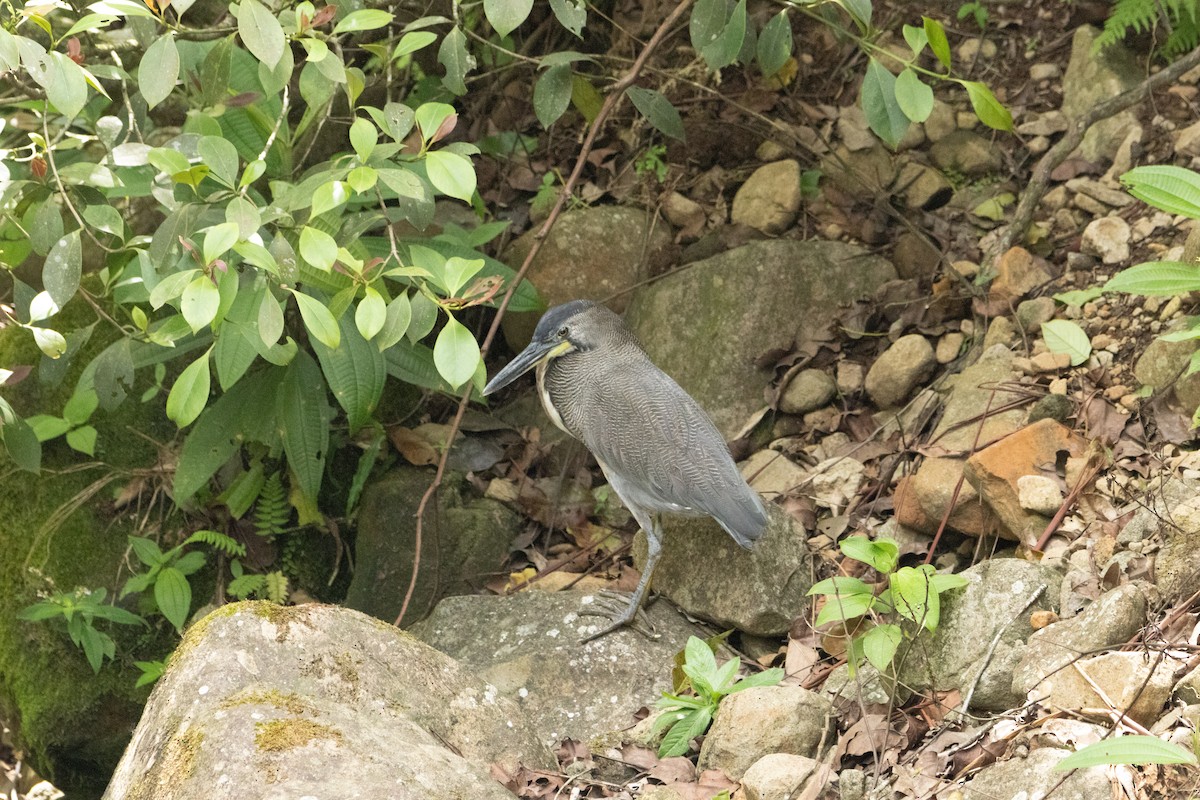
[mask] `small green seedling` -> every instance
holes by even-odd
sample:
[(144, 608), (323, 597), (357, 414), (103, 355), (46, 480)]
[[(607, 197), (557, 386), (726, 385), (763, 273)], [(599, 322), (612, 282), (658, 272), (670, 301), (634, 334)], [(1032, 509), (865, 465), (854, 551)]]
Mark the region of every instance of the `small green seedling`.
[(73, 643), (82, 649), (94, 672), (98, 673), (105, 657), (112, 659), (115, 653), (115, 642), (110, 636), (94, 627), (96, 620), (105, 620), (124, 625), (146, 624), (142, 618), (126, 610), (104, 602), (107, 594), (106, 590), (102, 588), (91, 590), (81, 588), (71, 592), (57, 592), (32, 605), (21, 610), (17, 617), (27, 621), (42, 621), (60, 617), (66, 622), (68, 632)]
[[(665, 693), (655, 706), (664, 711), (655, 722), (652, 729), (655, 733), (670, 726), (658, 750), (659, 758), (665, 758), (684, 755), (688, 750), (690, 741), (706, 731), (716, 712), (720, 702), (725, 696), (753, 687), (775, 685), (785, 676), (782, 669), (774, 668), (743, 678), (737, 678), (741, 662), (736, 656), (718, 668), (713, 649), (724, 637), (717, 637), (711, 644), (693, 636), (689, 638), (685, 647), (682, 671), (686, 677), (682, 686), (676, 686), (676, 693)], [(694, 695), (685, 697), (682, 693), (689, 687)]]

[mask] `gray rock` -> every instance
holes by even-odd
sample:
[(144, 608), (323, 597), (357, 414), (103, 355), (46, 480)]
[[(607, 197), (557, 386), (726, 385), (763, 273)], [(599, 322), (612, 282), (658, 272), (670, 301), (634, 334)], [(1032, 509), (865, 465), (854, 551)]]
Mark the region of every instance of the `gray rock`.
[(857, 102), (839, 109), (838, 116), (835, 124), (838, 137), (850, 151), (859, 151), (871, 148), (878, 144), (878, 140), (870, 130), (864, 113), (861, 107)]
[(1185, 675), (1175, 686), (1172, 691), (1173, 698), (1185, 705), (1195, 705), (1200, 704), (1200, 668), (1196, 668)]
[[(1094, 51), (1094, 43), (1100, 32), (1094, 27), (1085, 25), (1078, 28), (1073, 35), (1071, 56), (1063, 81), (1063, 96), (1062, 109), (1068, 118), (1078, 119), (1098, 104), (1134, 87), (1143, 79), (1145, 71), (1127, 49), (1120, 43), (1110, 45), (1099, 52)], [(1095, 124), (1086, 134), (1078, 152), (1085, 159), (1098, 162), (1111, 160), (1127, 132), (1138, 124), (1136, 113), (1130, 108)]]
[(1039, 334), (1041, 324), (1054, 318), (1056, 308), (1054, 299), (1050, 297), (1040, 297), (1020, 302), (1017, 308), (1016, 319), (1019, 328), (1029, 334)]
[(935, 98), (933, 110), (922, 125), (928, 140), (935, 143), (957, 130), (957, 124), (955, 108), (945, 101)]
[(1017, 496), (1020, 507), (1024, 510), (1048, 517), (1052, 517), (1061, 507), (1063, 500), (1063, 492), (1058, 482), (1053, 479), (1043, 475), (1023, 475), (1017, 478)]
[(983, 347), (985, 351), (997, 345), (1009, 348), (1018, 340), (1018, 333), (1016, 327), (1007, 316), (997, 316), (991, 322), (984, 336)]
[(1053, 766), (1072, 753), (1066, 750), (1050, 748), (1032, 750), (1025, 758), (1009, 758), (986, 767), (962, 786), (962, 800), (996, 800), (1000, 798), (1019, 798), (1052, 797), (1056, 800), (1092, 800), (1109, 796), (1111, 789), (1106, 767), (1092, 767), (1067, 773), (1056, 772)]
[(1164, 601), (1169, 604), (1176, 603), (1192, 594), (1200, 581), (1200, 495), (1194, 494), (1187, 499), (1168, 508), (1162, 519), (1161, 535), (1165, 542), (1156, 556), (1154, 573)]
[[(496, 500), (476, 497), (459, 475), (450, 474), (439, 489), (435, 505), (430, 503), (423, 525), (421, 569), (405, 621), (410, 622), (422, 616), (443, 596), (473, 592), (483, 579), (500, 568), (522, 523), (518, 515)], [(345, 601), (348, 606), (391, 623), (400, 612), (411, 575), (415, 540), (415, 515), (420, 499), (433, 477), (433, 470), (401, 465), (365, 488), (359, 512), (355, 572)]]
[(903, 687), (898, 687), (895, 680), (884, 676), (869, 662), (860, 663), (852, 678), (847, 664), (841, 664), (833, 669), (821, 687), (821, 693), (831, 699), (837, 707), (842, 708), (847, 703), (855, 706), (859, 704), (887, 706), (894, 702), (902, 703), (912, 695)]
[(910, 210), (933, 208), (948, 203), (953, 194), (953, 186), (943, 173), (924, 164), (910, 161), (903, 166), (896, 180), (896, 190), (904, 200), (905, 207)]
[(787, 385), (779, 399), (779, 410), (785, 413), (802, 414), (824, 406), (836, 397), (837, 388), (835, 382), (825, 371), (816, 369), (805, 369), (796, 374)]
[(1074, 411), (1074, 404), (1066, 395), (1048, 394), (1039, 399), (1031, 408), (1027, 420), (1027, 424), (1032, 424), (1043, 419), (1053, 419), (1064, 423)]
[(1055, 672), (1083, 654), (1126, 643), (1142, 626), (1146, 619), (1146, 600), (1141, 590), (1129, 583), (1110, 590), (1092, 603), (1076, 616), (1056, 622), (1033, 633), (1012, 676), (1013, 691), (1019, 695), (1026, 695), (1045, 677)]
[(840, 145), (823, 157), (820, 163), (820, 170), (830, 183), (855, 198), (869, 200), (888, 190), (895, 180), (897, 170), (895, 157), (880, 142), (876, 142), (868, 149), (851, 152), (846, 146)]
[[(985, 349), (979, 360), (948, 382), (949, 391), (944, 414), (932, 433), (931, 442), (948, 449), (965, 451), (971, 448), (977, 434), (979, 442), (993, 442), (1019, 429), (1023, 424), (1024, 412), (1021, 408), (996, 411), (1011, 402), (1022, 399), (1016, 392), (996, 391), (994, 387), (1019, 380), (1019, 373), (1014, 369), (1012, 353), (1004, 348), (989, 347)], [(981, 425), (962, 424), (977, 417), (990, 405), (990, 412)], [(998, 318), (994, 323), (1008, 318)]]
[(814, 692), (795, 686), (782, 685), (752, 688), (727, 696), (721, 703), (712, 726), (704, 740), (697, 764), (698, 770), (719, 769), (734, 780), (740, 780), (750, 766), (764, 756), (774, 753), (783, 753), (814, 757), (833, 720), (833, 709), (829, 701)]
[(1086, 254), (1097, 256), (1106, 264), (1118, 264), (1127, 261), (1130, 255), (1131, 230), (1129, 224), (1120, 216), (1105, 216), (1094, 220), (1087, 225), (1082, 235), (1081, 250)]
[[(941, 617), (936, 633), (907, 649), (906, 657), (900, 658), (900, 682), (918, 691), (925, 689), (944, 690), (959, 689), (964, 695), (975, 685), (971, 708), (983, 710), (1005, 710), (1023, 702), (1025, 696), (1012, 692), (1012, 670), (1020, 656), (1025, 640), (1033, 633), (1028, 617), (1033, 610), (1057, 607), (1061, 576), (1048, 567), (1016, 559), (997, 558), (977, 564), (961, 573), (970, 582), (966, 587), (948, 592), (942, 596)], [(984, 658), (997, 634), (1000, 638), (991, 659)], [(1039, 587), (1043, 589), (1031, 606), (1026, 605)]]
[(866, 391), (878, 407), (887, 408), (901, 405), (919, 384), (930, 376), (936, 366), (935, 354), (932, 347), (926, 338), (918, 334), (911, 334), (899, 338), (883, 353), (876, 360), (868, 372), (865, 383)]
[(801, 184), (801, 171), (799, 162), (792, 158), (764, 165), (755, 170), (737, 192), (732, 205), (731, 220), (734, 224), (745, 225), (768, 234), (777, 234), (783, 232), (795, 222), (802, 201)]
[(936, 142), (930, 149), (930, 156), (934, 164), (943, 169), (952, 170), (966, 176), (981, 176), (994, 172), (999, 169), (1002, 163), (998, 149), (985, 137), (970, 131), (960, 130), (948, 135)]
[(1022, 136), (1049, 136), (1066, 131), (1069, 126), (1069, 122), (1061, 111), (1052, 110), (1041, 114), (1032, 115), (1029, 119), (1018, 125), (1016, 129)]
[(1122, 208), (1136, 202), (1135, 198), (1129, 194), (1099, 181), (1087, 178), (1076, 178), (1066, 182), (1066, 189), (1076, 192), (1091, 198), (1106, 206), (1114, 208)]
[(1197, 345), (1197, 340), (1188, 340), (1177, 342), (1171, 342), (1157, 337), (1149, 343), (1134, 365), (1134, 377), (1143, 385), (1152, 387), (1158, 392), (1171, 386), (1186, 368)]
[(745, 800), (791, 800), (799, 795), (799, 790), (822, 765), (819, 761), (805, 756), (783, 753), (774, 753), (764, 756), (752, 764), (742, 777), (741, 782)]
[(763, 403), (763, 391), (771, 379), (770, 373), (754, 366), (756, 355), (777, 348), (788, 348), (821, 330), (835, 316), (839, 305), (871, 294), (878, 285), (895, 277), (891, 264), (859, 247), (839, 242), (777, 240), (754, 242), (694, 264), (636, 292), (626, 317), (653, 360), (701, 403), (725, 436), (732, 436)]
[(1200, 121), (1190, 125), (1171, 134), (1174, 144), (1174, 148), (1177, 155), (1200, 156)]
[(1113, 707), (1121, 710), (1137, 723), (1148, 726), (1158, 718), (1173, 689), (1176, 663), (1172, 658), (1159, 659), (1155, 654), (1119, 650), (1080, 660), (1074, 669), (1063, 669), (1048, 675), (1029, 691), (1030, 700), (1038, 700), (1050, 709), (1077, 713), (1087, 709)]
[(514, 797), (488, 775), (494, 761), (512, 770), (519, 763), (550, 767), (556, 762), (512, 704), (459, 664), (407, 634), (349, 609), (315, 605), (284, 607), (262, 602), (227, 605), (191, 626), (152, 694), (143, 716), (107, 790), (104, 798), (242, 798), (270, 787), (268, 797), (299, 797), (484, 798), (501, 800)]
[(1062, 75), (1062, 69), (1057, 63), (1038, 63), (1030, 66), (1030, 80), (1036, 81), (1056, 79)]
[(915, 278), (930, 278), (936, 273), (941, 262), (941, 251), (924, 236), (912, 231), (905, 231), (898, 236), (893, 249), (892, 258), (899, 276), (906, 279)]
[(654, 602), (645, 610), (661, 639), (652, 640), (631, 630), (621, 630), (582, 645), (580, 638), (597, 629), (604, 619), (579, 614), (595, 596), (575, 591), (548, 593), (528, 591), (508, 596), (478, 595), (446, 598), (427, 619), (412, 627), (414, 635), (472, 669), (519, 709), (522, 719), (537, 731), (543, 743), (551, 746), (565, 737), (586, 741), (598, 735), (629, 726), (635, 709), (652, 703), (671, 687), (670, 663), (675, 653), (683, 648), (689, 635), (704, 635), (666, 602)]
[[(792, 517), (775, 507), (769, 507), (770, 526), (751, 551), (740, 548), (717, 523), (708, 517), (672, 517), (664, 519), (665, 538), (662, 556), (653, 577), (653, 587), (689, 614), (756, 635), (773, 636), (787, 631), (793, 619), (808, 607), (807, 593), (812, 584), (812, 556), (806, 545), (806, 533)], [(634, 562), (641, 568), (645, 561), (645, 537), (640, 531), (635, 539)]]
[[(617, 294), (645, 280), (654, 270), (669, 265), (674, 251), (670, 229), (652, 214), (637, 208), (622, 206), (600, 206), (567, 212), (560, 217), (534, 259), (528, 277), (549, 307), (575, 299), (605, 300), (615, 295), (609, 306), (619, 313), (626, 309), (628, 294)], [(540, 312), (506, 313), (502, 326), (506, 341), (517, 352), (527, 345), (540, 316)], [(504, 260), (515, 268), (521, 264), (533, 245), (538, 226), (517, 239), (505, 252)]]

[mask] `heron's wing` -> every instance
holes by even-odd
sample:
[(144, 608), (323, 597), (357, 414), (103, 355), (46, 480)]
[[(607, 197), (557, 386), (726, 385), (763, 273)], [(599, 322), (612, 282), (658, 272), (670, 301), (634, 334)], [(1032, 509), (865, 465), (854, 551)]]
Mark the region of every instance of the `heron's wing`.
[(698, 403), (663, 372), (646, 359), (641, 363), (607, 371), (588, 380), (586, 408), (592, 409), (580, 437), (600, 461), (611, 483), (625, 501), (651, 511), (692, 511), (711, 515), (744, 547), (759, 537), (767, 521), (761, 501), (740, 475), (722, 437)]

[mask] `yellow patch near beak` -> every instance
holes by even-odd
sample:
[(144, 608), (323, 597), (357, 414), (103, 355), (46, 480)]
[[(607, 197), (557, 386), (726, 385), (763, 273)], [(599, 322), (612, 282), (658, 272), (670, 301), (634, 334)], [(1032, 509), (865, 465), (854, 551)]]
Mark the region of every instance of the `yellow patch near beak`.
[(575, 349), (573, 344), (569, 340), (565, 340), (546, 353), (538, 364), (544, 364)]

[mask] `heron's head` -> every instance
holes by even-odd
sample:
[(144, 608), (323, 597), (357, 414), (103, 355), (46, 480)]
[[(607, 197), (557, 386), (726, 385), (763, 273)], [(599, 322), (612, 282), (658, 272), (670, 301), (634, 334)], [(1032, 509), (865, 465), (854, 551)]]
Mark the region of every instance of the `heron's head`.
[(488, 383), (482, 394), (489, 395), (509, 384), (525, 373), (541, 364), (574, 352), (585, 352), (601, 346), (615, 337), (628, 335), (622, 318), (604, 306), (592, 301), (576, 300), (549, 309), (539, 321), (530, 344)]

